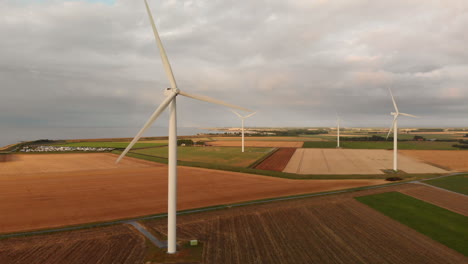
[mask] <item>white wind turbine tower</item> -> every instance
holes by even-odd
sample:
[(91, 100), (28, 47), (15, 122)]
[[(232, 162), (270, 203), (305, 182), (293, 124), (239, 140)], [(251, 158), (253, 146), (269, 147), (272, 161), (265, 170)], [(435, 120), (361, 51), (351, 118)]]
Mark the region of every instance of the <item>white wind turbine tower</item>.
[(393, 96), (391, 89), (389, 87), (389, 90), (395, 110), (395, 112), (391, 112), (391, 115), (395, 116), (394, 117), (393, 122), (391, 126), (387, 135), (387, 140), (393, 128), (394, 134), (394, 140), (393, 157), (394, 155), (393, 162), (393, 169), (395, 172), (398, 171), (397, 143), (398, 128), (397, 124), (397, 120), (398, 116), (402, 115), (403, 116), (407, 116), (411, 117), (418, 118), (418, 116), (410, 115), (412, 114), (400, 113), (399, 111), (396, 103)]
[(337, 148), (340, 148), (340, 118), (337, 113)]
[(151, 116), (117, 160), (117, 164), (127, 153), (139, 139), (142, 135), (168, 106), (170, 107), (168, 154), (168, 253), (172, 254), (176, 252), (176, 215), (177, 185), (177, 132), (176, 109), (176, 96), (181, 95), (195, 99), (238, 109), (245, 111), (252, 112), (251, 110), (230, 104), (208, 97), (189, 94), (179, 90), (177, 87), (175, 79), (169, 62), (163, 46), (158, 34), (150, 9), (146, 0), (144, 0), (146, 8), (153, 30), (154, 34), (160, 53), (163, 65), (171, 86), (165, 90), (166, 97), (163, 101)]
[(241, 129), (242, 133), (242, 152), (244, 152), (244, 121), (245, 119), (250, 117), (252, 116), (257, 112), (254, 112), (245, 116), (240, 115), (240, 114), (235, 111), (231, 109), (231, 111), (239, 117), (242, 121), (242, 131)]

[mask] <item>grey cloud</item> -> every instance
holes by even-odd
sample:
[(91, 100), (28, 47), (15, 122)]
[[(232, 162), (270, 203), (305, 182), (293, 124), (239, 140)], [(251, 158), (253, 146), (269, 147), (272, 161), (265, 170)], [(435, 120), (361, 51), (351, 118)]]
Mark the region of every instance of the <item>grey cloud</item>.
[[(419, 120), (402, 121), (402, 125), (427, 126), (468, 126), (467, 86), (468, 54), (465, 47), (467, 42), (468, 8), (466, 1), (451, 0), (447, 1), (316, 1), (149, 1), (180, 88), (190, 92), (204, 94), (259, 110), (259, 114), (250, 120), (253, 126), (323, 126), (334, 122), (335, 111), (342, 112), (353, 126), (388, 126), (392, 107), (387, 88), (392, 88), (405, 112), (427, 116)], [(162, 92), (169, 84), (163, 70), (142, 1), (117, 1), (115, 5), (94, 4), (90, 2), (49, 0), (31, 2), (7, 0), (0, 2), (0, 34), (7, 37), (0, 42), (0, 111), (0, 122), (10, 124), (38, 121), (67, 125), (74, 122), (91, 126), (139, 126), (163, 98)], [(228, 110), (187, 99), (180, 99), (180, 124), (188, 126), (220, 126), (237, 125), (236, 119)]]

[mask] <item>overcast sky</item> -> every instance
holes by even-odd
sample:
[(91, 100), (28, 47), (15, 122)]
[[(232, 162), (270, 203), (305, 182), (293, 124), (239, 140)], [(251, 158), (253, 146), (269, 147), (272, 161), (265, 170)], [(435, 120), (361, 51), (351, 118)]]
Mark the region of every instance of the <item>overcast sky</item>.
[[(247, 121), (247, 126), (332, 126), (335, 122), (335, 112), (339, 113), (347, 126), (390, 126), (393, 107), (387, 88), (391, 87), (401, 111), (423, 117), (419, 119), (401, 118), (400, 125), (409, 127), (468, 126), (468, 0), (398, 0), (386, 1), (364, 0), (257, 0), (251, 1), (217, 0), (148, 0), (180, 89), (187, 92), (209, 96), (257, 110), (258, 114)], [(0, 0), (0, 126), (17, 126), (140, 127), (164, 98), (163, 91), (170, 84), (164, 72), (145, 9), (143, 0)], [(178, 96), (179, 126), (207, 127), (212, 126), (238, 126), (240, 122), (235, 115), (224, 108)], [(155, 125), (167, 126), (166, 114)]]

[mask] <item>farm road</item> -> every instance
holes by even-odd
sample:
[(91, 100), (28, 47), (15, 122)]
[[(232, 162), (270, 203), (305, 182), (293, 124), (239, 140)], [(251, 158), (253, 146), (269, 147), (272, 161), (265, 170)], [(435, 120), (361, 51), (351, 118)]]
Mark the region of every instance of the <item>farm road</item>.
[(160, 241), (154, 236), (143, 226), (139, 223), (135, 221), (129, 221), (125, 223), (132, 225), (134, 227), (147, 238), (156, 246), (160, 248), (167, 248), (167, 243), (165, 242)]

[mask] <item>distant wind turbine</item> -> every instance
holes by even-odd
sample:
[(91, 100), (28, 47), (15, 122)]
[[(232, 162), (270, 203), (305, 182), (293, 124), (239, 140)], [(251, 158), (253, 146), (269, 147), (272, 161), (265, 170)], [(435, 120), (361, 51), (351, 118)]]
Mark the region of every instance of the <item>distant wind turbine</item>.
[(242, 123), (242, 152), (244, 152), (244, 121), (245, 119), (250, 117), (254, 115), (257, 112), (254, 112), (245, 116), (240, 115), (240, 114), (235, 111), (231, 109), (231, 111), (235, 114), (241, 119)]
[(412, 114), (400, 113), (399, 111), (396, 103), (393, 96), (391, 89), (389, 87), (389, 90), (392, 100), (395, 110), (395, 112), (391, 112), (391, 115), (395, 116), (394, 117), (393, 122), (391, 126), (387, 135), (387, 140), (393, 128), (394, 134), (394, 145), (393, 152), (394, 156), (393, 161), (393, 169), (396, 173), (398, 170), (398, 163), (397, 150), (398, 152), (397, 145), (397, 137), (398, 133), (397, 120), (399, 115), (406, 116), (416, 118), (418, 118), (418, 116), (410, 115)]
[(337, 113), (336, 117), (337, 115), (337, 148), (340, 148), (340, 118)]
[(189, 94), (182, 91), (177, 88), (176, 82), (169, 62), (157, 30), (147, 2), (148, 1), (144, 0), (147, 12), (149, 17), (165, 71), (171, 86), (164, 91), (166, 97), (124, 151), (119, 157), (116, 162), (117, 163), (123, 158), (139, 139), (143, 134), (169, 105), (170, 111), (168, 149), (168, 253), (172, 254), (176, 252), (176, 220), (177, 182), (177, 129), (176, 106), (176, 96), (181, 95), (195, 99), (221, 105), (231, 108), (239, 109), (244, 111), (253, 112), (250, 110), (245, 108), (230, 104), (208, 97)]

